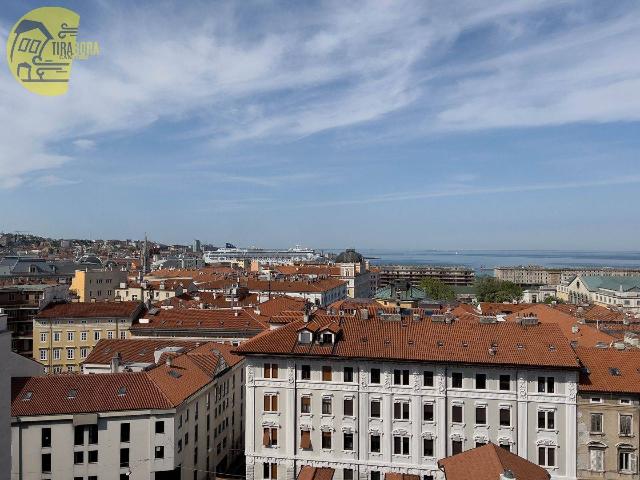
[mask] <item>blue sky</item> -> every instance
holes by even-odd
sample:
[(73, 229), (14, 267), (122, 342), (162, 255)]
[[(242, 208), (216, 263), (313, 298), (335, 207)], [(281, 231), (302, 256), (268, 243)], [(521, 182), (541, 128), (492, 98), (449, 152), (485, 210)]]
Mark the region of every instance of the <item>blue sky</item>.
[[(0, 75), (0, 231), (26, 230), (56, 237), (139, 238), (146, 232), (158, 241), (190, 243), (194, 237), (217, 244), (229, 241), (239, 245), (431, 249), (592, 249), (637, 250), (639, 236), (640, 148), (640, 4), (635, 1), (604, 2), (544, 0), (501, 1), (241, 2), (137, 2), (106, 0), (57, 3), (80, 13), (80, 40), (99, 40), (101, 56), (74, 64), (69, 93), (53, 99), (34, 95), (16, 83), (5, 66)], [(0, 13), (0, 32), (4, 43), (13, 22), (40, 2), (7, 1)]]

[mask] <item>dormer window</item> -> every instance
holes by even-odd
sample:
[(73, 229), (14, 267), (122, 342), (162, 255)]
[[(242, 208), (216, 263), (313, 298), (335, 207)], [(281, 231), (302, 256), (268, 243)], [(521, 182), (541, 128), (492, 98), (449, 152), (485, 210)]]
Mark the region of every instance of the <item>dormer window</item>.
[(322, 344), (323, 343), (333, 343), (334, 336), (332, 333), (328, 332), (324, 332), (321, 337)]
[(301, 343), (308, 344), (312, 342), (312, 333), (307, 330), (303, 330), (299, 332), (299, 343)]

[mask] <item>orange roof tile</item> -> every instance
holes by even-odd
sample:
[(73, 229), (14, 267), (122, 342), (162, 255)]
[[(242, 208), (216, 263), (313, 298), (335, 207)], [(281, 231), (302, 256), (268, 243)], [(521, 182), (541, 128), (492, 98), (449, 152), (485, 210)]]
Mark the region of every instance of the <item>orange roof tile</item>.
[(36, 319), (67, 318), (105, 318), (109, 317), (122, 318), (130, 318), (135, 314), (142, 311), (144, 306), (142, 303), (133, 301), (126, 301), (122, 302), (102, 302), (64, 303), (50, 304), (37, 314)]
[(332, 480), (334, 475), (335, 469), (328, 467), (316, 467), (305, 465), (300, 470), (298, 474), (297, 480)]
[(575, 350), (581, 362), (586, 369), (581, 372), (578, 390), (585, 391), (628, 393), (640, 394), (640, 350), (635, 348), (628, 348), (621, 350), (614, 348), (579, 347)]

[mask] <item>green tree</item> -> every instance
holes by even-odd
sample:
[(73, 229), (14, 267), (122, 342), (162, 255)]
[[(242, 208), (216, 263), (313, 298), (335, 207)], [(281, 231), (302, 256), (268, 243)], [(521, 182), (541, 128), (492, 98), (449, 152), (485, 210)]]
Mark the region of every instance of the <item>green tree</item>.
[(565, 303), (564, 300), (554, 296), (548, 296), (544, 301), (545, 304), (550, 304), (554, 302), (558, 304), (562, 304)]
[(488, 302), (495, 302), (500, 303), (507, 302), (511, 302), (515, 300), (519, 300), (522, 296), (523, 292), (522, 288), (512, 282), (500, 280), (493, 277), (486, 276), (484, 277), (480, 277), (476, 280), (475, 285), (476, 294), (479, 301)]
[(456, 297), (455, 292), (452, 287), (437, 279), (429, 278), (425, 278), (421, 281), (420, 286), (425, 292), (430, 299), (441, 301), (453, 301)]

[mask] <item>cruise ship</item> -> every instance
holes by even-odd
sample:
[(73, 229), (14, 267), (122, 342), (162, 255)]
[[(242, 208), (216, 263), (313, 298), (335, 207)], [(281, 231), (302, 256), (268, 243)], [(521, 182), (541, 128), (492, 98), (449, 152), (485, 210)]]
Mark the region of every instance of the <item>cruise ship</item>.
[(209, 264), (231, 262), (246, 260), (256, 260), (267, 263), (276, 264), (287, 264), (295, 262), (308, 262), (320, 260), (323, 256), (312, 249), (301, 247), (297, 245), (293, 248), (287, 249), (265, 249), (252, 247), (246, 248), (238, 248), (231, 244), (227, 243), (225, 247), (210, 251), (205, 251), (203, 255), (204, 263)]

